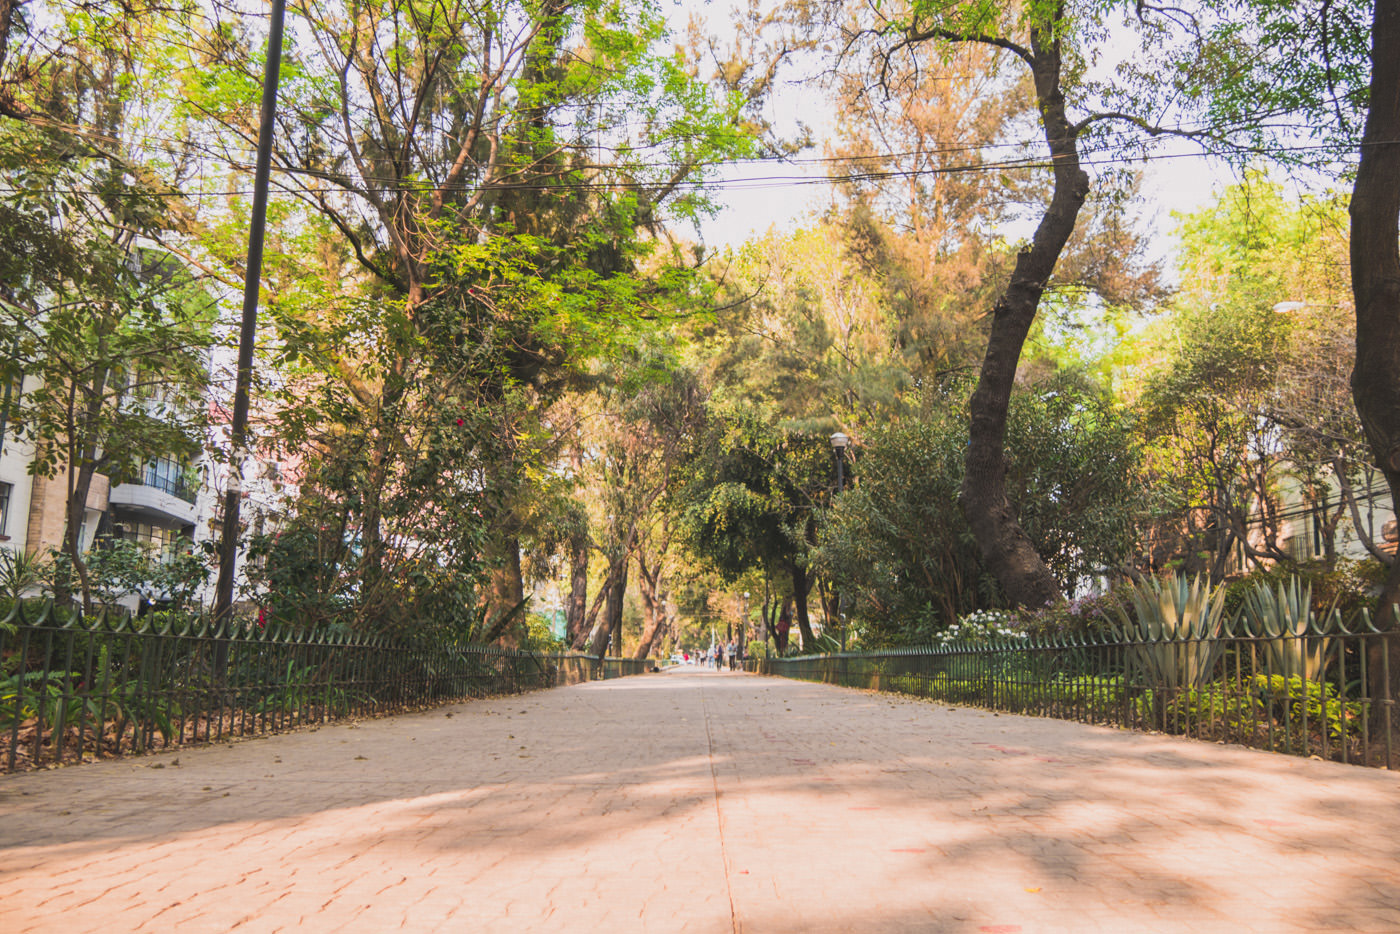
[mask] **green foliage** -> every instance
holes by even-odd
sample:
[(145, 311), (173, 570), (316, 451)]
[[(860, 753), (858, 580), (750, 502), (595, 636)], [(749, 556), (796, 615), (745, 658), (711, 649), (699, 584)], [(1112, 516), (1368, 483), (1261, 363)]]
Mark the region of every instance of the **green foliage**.
[[(864, 428), (854, 459), (855, 485), (838, 498), (820, 529), (817, 565), (857, 598), (854, 614), (863, 626), (863, 644), (873, 646), (925, 642), (962, 615), (1003, 605), (998, 587), (982, 567), (980, 553), (958, 505), (967, 439), (963, 390), (930, 396), (921, 416)], [(1008, 431), (1009, 470), (1007, 485), (1026, 531), (1067, 592), (1074, 592), (1104, 567), (1122, 564), (1131, 553), (1140, 504), (1130, 420), (1103, 395), (1071, 374), (1063, 374), (1013, 398)]]
[(711, 406), (706, 430), (696, 438), (682, 480), (685, 489), (677, 496), (683, 505), (676, 531), (689, 548), (731, 582), (758, 567), (774, 574), (807, 563), (806, 550), (816, 507), (827, 498), (832, 475), (830, 446), (823, 434), (776, 428), (752, 409), (720, 403)]
[(356, 707), (374, 703), (367, 693), (334, 682), (327, 672), (319, 670), (316, 666), (299, 664), (295, 659), (289, 659), (284, 670), (273, 679), (273, 686), (251, 704), (250, 709), (261, 714), (274, 712), (288, 714), (300, 712), (303, 716), (315, 710), (322, 715), (343, 716)]
[(175, 734), (174, 722), (181, 716), (179, 702), (147, 679), (130, 672), (120, 672), (111, 664), (108, 646), (100, 643), (96, 648), (96, 663), (90, 688), (82, 671), (45, 670), (16, 672), (0, 678), (0, 729), (40, 727), (46, 731), (62, 732), (86, 723), (90, 730), (110, 729), (118, 736), (124, 735), (131, 725), (138, 724), (131, 738), (137, 752), (147, 748), (147, 729), (155, 729), (167, 742)]
[(526, 639), (519, 645), (520, 650), (542, 654), (555, 654), (569, 651), (567, 640), (554, 636), (550, 618), (544, 614), (532, 612), (527, 615)]
[(0, 303), (0, 382), (11, 384), (24, 376), (24, 392), (11, 396), (5, 418), (8, 436), (32, 445), (31, 473), (49, 477), (73, 471), (61, 544), (69, 559), (55, 568), (55, 597), (66, 603), (76, 570), (86, 605), (91, 592), (76, 538), (93, 476), (104, 473), (115, 485), (129, 478), (136, 466), (154, 456), (183, 456), (199, 451), (207, 411), (205, 353), (214, 344), (215, 299), (194, 271), (166, 241), (183, 222), (163, 168), (141, 163), (130, 137), (142, 127), (143, 108), (130, 83), (140, 66), (129, 57), (150, 51), (105, 46), (113, 37), (97, 26), (91, 35), (62, 12), (50, 25), (76, 58), (99, 66), (82, 80), (73, 61), (40, 68), (35, 86), (53, 92), (50, 120), (0, 122), (0, 172), (8, 181), (0, 197), (0, 236), (8, 239)]
[(188, 540), (167, 553), (130, 541), (115, 539), (100, 543), (99, 547), (87, 554), (86, 561), (94, 590), (106, 605), (116, 605), (121, 598), (134, 595), (147, 602), (164, 604), (175, 610), (189, 609), (197, 592), (207, 581), (210, 571), (206, 556)]
[[(276, 561), (291, 593), (269, 597), (277, 617), (317, 626), (341, 612), (358, 627), (397, 632), (422, 625), (463, 636), (499, 615), (522, 549), (527, 571), (550, 564), (551, 525), (567, 507), (569, 482), (555, 469), (567, 438), (550, 411), (568, 392), (588, 387), (677, 312), (689, 312), (702, 290), (680, 252), (662, 247), (661, 218), (693, 219), (707, 204), (698, 182), (725, 158), (753, 151), (740, 100), (714, 94), (665, 43), (664, 20), (649, 3), (586, 2), (543, 7), (514, 0), (488, 0), (424, 12), (410, 1), (385, 0), (367, 5), (332, 3), (315, 11), (289, 10), (289, 35), (309, 38), (290, 47), (276, 150), (309, 177), (327, 182), (298, 209), (272, 220), (267, 275), (280, 286), (270, 309), (284, 378), (274, 385), (281, 444), (306, 461), (308, 478), (287, 533), (304, 542), (330, 570), (323, 574), (285, 554)], [(184, 89), (219, 147), (239, 151), (256, 99), (257, 38), (210, 29), (193, 44), (204, 79)], [(208, 248), (235, 261), (237, 241), (211, 229)], [(511, 23), (520, 41), (500, 44), (501, 23)]]
[(1204, 571), (1221, 580), (1233, 552), (1242, 552), (1248, 566), (1297, 563), (1284, 541), (1286, 493), (1301, 505), (1317, 504), (1326, 531), (1325, 552), (1333, 552), (1338, 476), (1344, 496), (1367, 483), (1370, 456), (1362, 441), (1349, 386), (1353, 344), (1347, 263), (1345, 199), (1329, 196), (1289, 201), (1280, 185), (1252, 173), (1241, 183), (1223, 191), (1218, 201), (1182, 221), (1181, 290), (1168, 313), (1147, 329), (1141, 351), (1146, 358), (1131, 393), (1141, 414), (1145, 459), (1156, 505), (1147, 533), (1151, 566)]
[(1240, 686), (1225, 680), (1180, 690), (1159, 691), (1145, 690), (1133, 700), (1135, 714), (1144, 725), (1172, 732), (1217, 737), (1256, 744), (1267, 741), (1290, 752), (1317, 748), (1324, 731), (1328, 742), (1339, 743), (1359, 737), (1364, 726), (1364, 703), (1342, 699), (1335, 684), (1279, 675), (1255, 674)]
[(349, 547), (334, 530), (315, 524), (314, 519), (303, 514), (294, 518), (281, 530), (252, 537), (249, 543), (245, 568), (252, 596), (261, 601), (265, 620), (296, 628), (317, 629), (341, 622), (354, 601), (354, 581), (345, 564), (354, 559)]
[[(1368, 98), (1371, 6), (1366, 0), (1350, 0), (1302, 5), (1286, 0), (1232, 0), (1200, 10), (1200, 19), (1192, 17), (1193, 28), (1176, 30), (1181, 45), (1158, 54), (1154, 73), (1160, 93), (1172, 95), (1177, 106), (1194, 105), (1195, 112), (1222, 137), (1280, 160), (1331, 165), (1332, 148), (1318, 150), (1298, 147), (1300, 141), (1329, 143), (1344, 151), (1359, 141)], [(1175, 22), (1169, 11), (1162, 10), (1161, 26)]]
[(1059, 643), (1070, 641), (1098, 641), (1111, 632), (1119, 612), (1131, 608), (1125, 605), (1126, 595), (1120, 590), (1112, 590), (1105, 594), (1092, 595), (1056, 603), (1041, 609), (1020, 608), (1015, 613), (1015, 627), (1034, 638), (1052, 640)]
[(11, 606), (19, 602), (30, 589), (38, 586), (44, 578), (43, 558), (37, 553), (21, 548), (0, 548), (0, 600)]
[(1263, 709), (1255, 696), (1248, 692), (1242, 693), (1227, 681), (1171, 690), (1145, 689), (1133, 698), (1133, 711), (1138, 720), (1147, 727), (1175, 733), (1213, 734), (1228, 738), (1243, 739), (1254, 734), (1262, 722)]
[[(79, 704), (71, 704), (66, 701), (69, 686), (81, 680), (81, 674), (72, 672), (29, 671), (10, 673), (0, 679), (0, 729), (12, 729), (17, 721), (21, 724), (38, 720), (42, 708), (44, 725), (65, 727), (75, 722), (79, 714), (86, 708)], [(84, 701), (86, 705), (91, 706), (91, 701)]]
[(1309, 589), (1311, 611), (1320, 620), (1329, 621), (1333, 610), (1344, 620), (1351, 620), (1364, 610), (1375, 606), (1375, 596), (1384, 580), (1385, 567), (1373, 560), (1347, 560), (1343, 559), (1330, 566), (1324, 561), (1301, 563), (1282, 563), (1252, 568), (1247, 575), (1227, 583), (1226, 616), (1231, 619), (1243, 612), (1250, 594), (1256, 590), (1302, 587)]
[(1306, 719), (1310, 730), (1317, 731), (1325, 728), (1329, 737), (1337, 741), (1350, 736), (1359, 735), (1364, 726), (1365, 704), (1358, 702), (1348, 701), (1340, 697), (1335, 684), (1280, 674), (1265, 675), (1257, 673), (1250, 681), (1251, 690), (1267, 707), (1275, 719), (1300, 732)]
[(1117, 634), (1130, 643), (1129, 656), (1141, 679), (1147, 684), (1169, 689), (1195, 688), (1210, 680), (1223, 649), (1220, 637), (1224, 628), (1225, 588), (1213, 588), (1198, 575), (1189, 581), (1184, 577), (1169, 575), (1163, 579), (1147, 578), (1130, 584), (1128, 590), (1134, 613), (1119, 608)]
[(1264, 654), (1264, 672), (1290, 678), (1318, 679), (1324, 672), (1330, 660), (1332, 640), (1316, 635), (1316, 617), (1312, 609), (1311, 586), (1302, 586), (1295, 577), (1286, 585), (1282, 582), (1271, 588), (1265, 583), (1257, 584), (1246, 592), (1242, 615), (1251, 633), (1265, 638), (1257, 644)]

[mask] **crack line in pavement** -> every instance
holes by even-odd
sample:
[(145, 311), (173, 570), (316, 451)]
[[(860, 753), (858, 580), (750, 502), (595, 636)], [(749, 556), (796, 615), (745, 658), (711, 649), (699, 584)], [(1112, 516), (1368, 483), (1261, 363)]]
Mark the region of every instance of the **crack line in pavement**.
[(708, 757), (712, 780), (716, 818), (724, 876), (731, 917), (731, 930), (738, 934), (740, 930), (732, 889), (729, 856), (724, 831), (724, 824), (720, 804), (720, 794), (714, 750), (714, 743), (711, 729), (710, 714), (706, 700), (706, 694), (702, 683), (700, 690), (701, 705), (707, 739)]

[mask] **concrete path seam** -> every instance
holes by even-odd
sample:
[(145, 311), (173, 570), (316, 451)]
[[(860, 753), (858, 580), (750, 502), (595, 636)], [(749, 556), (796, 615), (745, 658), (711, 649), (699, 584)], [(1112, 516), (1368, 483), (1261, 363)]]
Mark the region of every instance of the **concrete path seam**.
[(720, 800), (720, 791), (715, 756), (715, 751), (707, 693), (702, 686), (700, 690), (701, 707), (704, 720), (707, 743), (707, 756), (712, 782), (717, 832), (730, 912), (731, 929), (734, 934), (741, 934), (741, 927), (735, 905), (731, 874), (729, 851), (724, 829), (724, 823)]

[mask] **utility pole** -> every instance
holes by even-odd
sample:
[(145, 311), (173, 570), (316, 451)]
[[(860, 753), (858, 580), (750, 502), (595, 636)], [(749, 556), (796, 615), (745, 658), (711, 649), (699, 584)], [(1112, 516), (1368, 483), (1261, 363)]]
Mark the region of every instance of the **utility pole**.
[[(227, 637), (231, 620), (235, 564), (237, 559), (242, 489), (242, 471), (246, 453), (250, 389), (257, 324), (257, 313), (262, 263), (277, 89), (280, 69), (285, 0), (272, 0), (262, 99), (251, 219), (233, 410), (230, 431), (229, 469), (223, 507), (223, 523), (214, 613), (215, 629), (218, 635)], [(216, 667), (221, 677), (227, 663), (228, 643), (222, 642)]]

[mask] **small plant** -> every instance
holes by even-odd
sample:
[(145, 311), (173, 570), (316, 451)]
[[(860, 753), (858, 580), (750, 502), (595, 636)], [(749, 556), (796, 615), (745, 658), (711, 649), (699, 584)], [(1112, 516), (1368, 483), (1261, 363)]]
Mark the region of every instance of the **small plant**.
[(1332, 640), (1310, 635), (1315, 629), (1316, 620), (1311, 607), (1313, 586), (1302, 587), (1296, 575), (1286, 584), (1280, 581), (1272, 588), (1267, 581), (1258, 582), (1246, 592), (1243, 607), (1245, 620), (1252, 635), (1265, 637), (1259, 644), (1265, 655), (1267, 673), (1289, 678), (1316, 680), (1323, 674), (1329, 659)]
[(35, 553), (20, 549), (0, 547), (0, 599), (12, 605), (18, 602), (43, 581), (44, 577), (43, 559)]
[(1255, 697), (1238, 691), (1230, 684), (1216, 683), (1177, 691), (1145, 691), (1133, 701), (1134, 714), (1147, 726), (1173, 733), (1192, 733), (1199, 736), (1208, 734), (1221, 739), (1246, 740), (1255, 732), (1263, 717), (1263, 711)]
[(1054, 704), (1069, 708), (1076, 708), (1095, 713), (1107, 713), (1119, 708), (1122, 703), (1126, 688), (1121, 678), (1116, 676), (1074, 675), (1050, 680), (1045, 686), (1045, 695)]
[(1028, 638), (1026, 633), (1013, 628), (1011, 614), (1001, 610), (979, 610), (960, 618), (949, 627), (934, 635), (934, 644), (947, 645), (1013, 640), (1022, 641)]
[(356, 701), (368, 699), (368, 695), (340, 687), (326, 682), (311, 665), (298, 666), (294, 660), (289, 660), (278, 685), (260, 700), (251, 705), (254, 711), (263, 714), (278, 712), (286, 714), (311, 711), (319, 703), (334, 714), (341, 714), (351, 709)]
[(1116, 614), (1124, 608), (1124, 596), (1117, 590), (1106, 594), (1085, 596), (1068, 601), (1059, 601), (1039, 609), (1018, 611), (1015, 620), (1016, 627), (1036, 638), (1051, 639), (1061, 642), (1068, 640), (1099, 640), (1112, 629), (1112, 621)]
[(1285, 723), (1297, 732), (1306, 720), (1311, 730), (1321, 730), (1324, 726), (1332, 741), (1359, 734), (1364, 716), (1364, 705), (1359, 702), (1347, 701), (1340, 697), (1335, 685), (1294, 676), (1256, 674), (1251, 681), (1252, 693), (1268, 706), (1275, 719)]
[(1118, 633), (1129, 644), (1129, 659), (1150, 687), (1170, 689), (1198, 687), (1209, 681), (1223, 650), (1221, 640), (1225, 595), (1224, 588), (1213, 588), (1198, 575), (1190, 581), (1170, 575), (1164, 580), (1149, 578), (1130, 585), (1129, 594), (1135, 615), (1120, 607), (1117, 611)]

